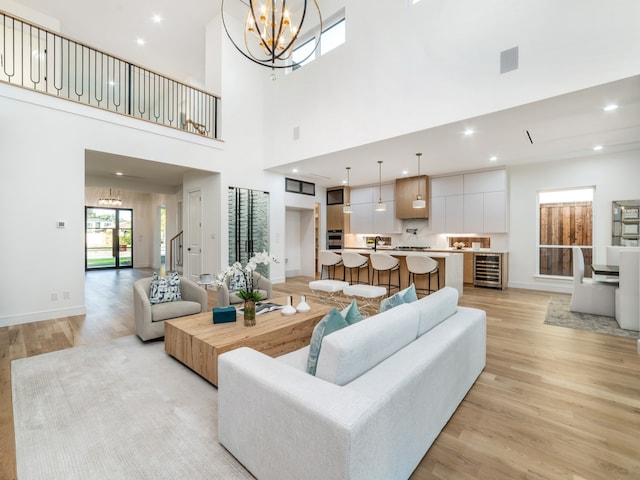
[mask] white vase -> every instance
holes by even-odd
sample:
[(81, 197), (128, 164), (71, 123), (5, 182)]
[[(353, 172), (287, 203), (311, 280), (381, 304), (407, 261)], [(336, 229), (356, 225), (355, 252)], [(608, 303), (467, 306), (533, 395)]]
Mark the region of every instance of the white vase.
[(292, 306), (292, 296), (288, 296), (287, 299), (287, 305), (280, 310), (282, 315), (292, 315), (296, 313), (296, 309)]
[(300, 303), (298, 304), (296, 308), (297, 312), (302, 313), (304, 313), (310, 311), (310, 307), (306, 301), (306, 296), (302, 294)]

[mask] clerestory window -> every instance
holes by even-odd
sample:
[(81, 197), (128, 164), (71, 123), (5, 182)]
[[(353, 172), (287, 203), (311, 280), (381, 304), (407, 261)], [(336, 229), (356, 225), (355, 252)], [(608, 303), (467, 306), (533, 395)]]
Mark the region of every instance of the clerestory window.
[(316, 36), (305, 39), (299, 46), (295, 48), (292, 54), (292, 70), (295, 70), (309, 63), (339, 46), (345, 43), (346, 35), (346, 24), (344, 10), (329, 18), (324, 24), (317, 50), (310, 55), (316, 43)]

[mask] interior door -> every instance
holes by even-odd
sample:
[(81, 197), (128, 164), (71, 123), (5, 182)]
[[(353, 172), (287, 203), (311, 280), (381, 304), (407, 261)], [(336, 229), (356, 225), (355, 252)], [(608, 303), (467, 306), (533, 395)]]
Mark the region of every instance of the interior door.
[(188, 209), (189, 213), (188, 222), (189, 227), (188, 234), (188, 240), (189, 244), (187, 250), (189, 270), (189, 274), (192, 280), (198, 281), (201, 273), (202, 260), (201, 256), (202, 234), (202, 217), (201, 194), (200, 190), (189, 192), (189, 200)]

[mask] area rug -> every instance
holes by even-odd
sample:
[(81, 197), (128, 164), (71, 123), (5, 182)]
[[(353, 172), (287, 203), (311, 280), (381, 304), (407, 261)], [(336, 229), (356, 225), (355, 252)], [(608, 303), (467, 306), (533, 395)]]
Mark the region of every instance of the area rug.
[(549, 303), (544, 323), (546, 324), (577, 329), (588, 330), (593, 332), (609, 334), (613, 335), (638, 338), (638, 332), (629, 330), (621, 329), (615, 319), (611, 317), (574, 312), (569, 311), (571, 297), (568, 295), (557, 296), (553, 295)]
[(209, 383), (165, 353), (163, 342), (143, 344), (135, 335), (100, 344), (88, 345), (13, 361), (11, 367), (17, 470), (19, 480), (46, 479), (250, 479), (254, 478), (217, 442), (217, 390)]

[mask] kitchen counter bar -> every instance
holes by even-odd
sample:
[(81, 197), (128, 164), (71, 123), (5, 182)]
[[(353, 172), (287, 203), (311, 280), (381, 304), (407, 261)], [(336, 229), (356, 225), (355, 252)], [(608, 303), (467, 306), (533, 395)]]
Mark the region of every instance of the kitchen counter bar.
[[(463, 256), (461, 251), (439, 251), (435, 250), (417, 251), (397, 250), (385, 248), (379, 248), (377, 252), (382, 253), (386, 253), (399, 259), (401, 288), (406, 288), (408, 285), (408, 272), (405, 259), (406, 256), (411, 255), (430, 257), (439, 262), (440, 287), (446, 286), (450, 286), (458, 290), (459, 296), (463, 296)], [(366, 248), (362, 249), (347, 248), (347, 250), (369, 257), (375, 250)], [(416, 280), (416, 287), (426, 288), (426, 275)], [(434, 277), (431, 283), (432, 289), (437, 285)], [(342, 272), (336, 271), (336, 275), (342, 275)], [(341, 252), (337, 250), (332, 251), (336, 253)]]

